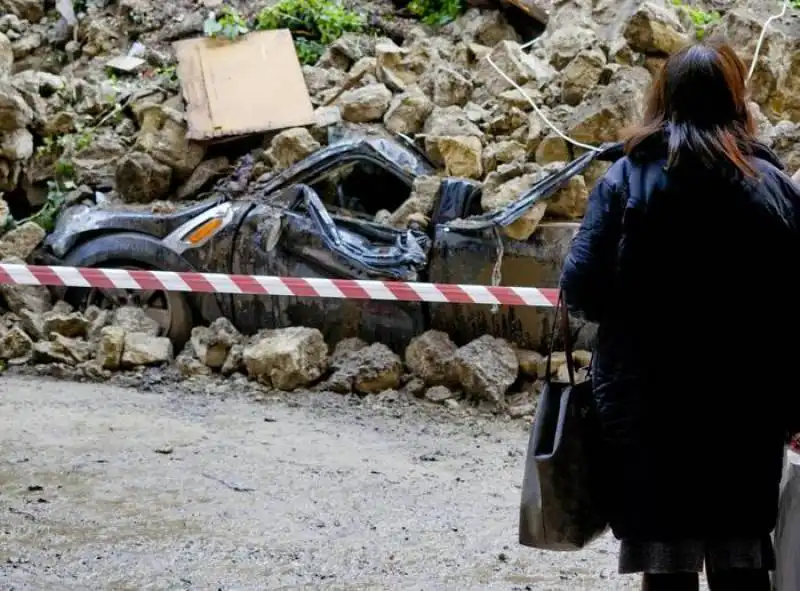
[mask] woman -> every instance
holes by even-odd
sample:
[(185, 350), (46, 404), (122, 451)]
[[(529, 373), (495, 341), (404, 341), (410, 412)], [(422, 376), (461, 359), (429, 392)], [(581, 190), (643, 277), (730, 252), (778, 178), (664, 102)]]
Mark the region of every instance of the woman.
[(755, 140), (755, 124), (748, 110), (744, 65), (728, 45), (698, 43), (671, 56), (653, 85), (643, 125), (628, 135), (624, 157), (613, 165), (591, 194), (588, 209), (565, 264), (561, 283), (569, 310), (599, 324), (593, 372), (595, 396), (602, 425), (609, 514), (614, 535), (622, 541), (619, 566), (621, 573), (644, 572), (643, 590), (698, 590), (698, 574), (705, 564), (711, 590), (768, 591), (775, 558), (769, 535), (775, 524), (784, 445), (791, 418), (800, 419), (792, 400), (800, 398), (794, 374), (800, 369), (800, 291), (796, 287), (800, 270), (800, 190), (784, 172), (778, 158)]

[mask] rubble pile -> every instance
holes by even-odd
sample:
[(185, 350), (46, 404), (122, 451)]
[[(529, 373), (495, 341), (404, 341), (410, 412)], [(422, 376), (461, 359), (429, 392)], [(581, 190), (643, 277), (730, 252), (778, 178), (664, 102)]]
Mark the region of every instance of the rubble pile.
[[(401, 133), (414, 138), (444, 174), (483, 180), (482, 209), (489, 212), (503, 206), (548, 172), (583, 152), (554, 133), (534, 110), (530, 98), (553, 124), (580, 143), (595, 145), (619, 139), (620, 131), (639, 119), (646, 90), (665, 57), (697, 33), (691, 14), (681, 4), (662, 0), (616, 4), (573, 0), (552, 7), (546, 31), (528, 47), (499, 11), (473, 9), (439, 30), (419, 26), (406, 28), (401, 42), (371, 34), (348, 33), (329, 45), (316, 65), (302, 67), (315, 112), (316, 125), (273, 133), (255, 152), (254, 178), (280, 170), (305, 157), (345, 130)], [(22, 198), (38, 207), (57, 194), (60, 203), (89, 202), (165, 205), (159, 201), (191, 199), (232, 166), (228, 158), (186, 138), (185, 106), (178, 87), (170, 41), (202, 32), (203, 6), (183, 15), (181, 6), (167, 7), (143, 0), (84, 1), (76, 22), (43, 0), (0, 0), (0, 188), (9, 202)], [(795, 74), (800, 64), (800, 34), (795, 17), (768, 33), (753, 77), (753, 107), (765, 142), (776, 149), (793, 171), (800, 168), (800, 95)], [(574, 220), (582, 216), (589, 190), (604, 170), (599, 162), (583, 176), (577, 176), (546, 205), (538, 205), (505, 231), (513, 238), (527, 239), (542, 218)], [(752, 57), (768, 7), (757, 1), (736, 3), (702, 32), (728, 36), (746, 60)], [(399, 227), (430, 212), (431, 201), (414, 194), (388, 221)], [(127, 54), (134, 37), (143, 65), (132, 72), (117, 72), (106, 67), (110, 58)]]
[[(148, 367), (172, 368), (174, 375), (185, 380), (240, 376), (265, 387), (286, 392), (303, 389), (362, 395), (404, 392), (411, 397), (456, 407), (462, 404), (516, 417), (532, 415), (546, 373), (545, 357), (534, 351), (517, 349), (505, 340), (484, 336), (458, 348), (443, 331), (428, 331), (411, 340), (402, 357), (380, 343), (369, 344), (354, 338), (342, 340), (331, 349), (316, 328), (298, 327), (262, 331), (250, 337), (240, 334), (226, 318), (219, 318), (208, 327), (196, 326), (182, 351), (175, 354), (171, 340), (158, 336), (158, 325), (138, 307), (121, 307), (112, 312), (91, 307), (80, 313), (61, 300), (52, 305), (48, 299), (33, 299), (0, 318), (0, 361), (10, 367), (56, 365), (66, 374), (94, 380), (109, 379), (113, 370), (141, 370)], [(553, 355), (552, 376), (559, 381), (568, 381), (565, 353), (559, 352)], [(591, 353), (577, 350), (574, 355), (579, 380), (585, 379)]]
[[(572, 0), (552, 4), (545, 33), (528, 44), (498, 10), (472, 8), (444, 28), (401, 27), (389, 36), (348, 33), (329, 44), (316, 65), (302, 67), (316, 123), (256, 138), (248, 143), (249, 183), (277, 173), (346, 134), (403, 134), (411, 138), (438, 167), (437, 175), (417, 178), (409, 199), (394, 211), (380, 211), (375, 220), (401, 228), (430, 216), (442, 176), (466, 177), (482, 182), (481, 208), (490, 212), (507, 205), (546, 174), (586, 151), (553, 132), (541, 115), (578, 143), (596, 145), (617, 140), (622, 130), (640, 119), (647, 89), (668, 54), (698, 34), (696, 20), (682, 2), (658, 0), (620, 3)], [(205, 7), (220, 5), (215, 1), (156, 3), (149, 0), (88, 0), (79, 3), (41, 0), (0, 0), (0, 261), (24, 262), (44, 239), (59, 208), (77, 203), (171, 210), (200, 195), (237, 166), (236, 158), (208, 143), (187, 139), (186, 105), (180, 91), (170, 42), (202, 33)], [(402, 358), (382, 344), (345, 340), (330, 350), (317, 329), (295, 327), (243, 336), (225, 319), (194, 329), (187, 346), (178, 352), (140, 308), (123, 307), (111, 312), (92, 307), (78, 312), (40, 287), (0, 286), (7, 313), (0, 320), (0, 360), (10, 365), (51, 363), (83, 369), (90, 376), (106, 376), (112, 370), (168, 365), (187, 378), (238, 374), (275, 389), (320, 388), (336, 392), (366, 394), (399, 390), (443, 404), (464, 398), (520, 415), (530, 414), (544, 371), (542, 356), (488, 335), (458, 348), (445, 333), (429, 331), (412, 340)], [(795, 13), (767, 33), (752, 81), (752, 108), (764, 140), (800, 175), (800, 27)], [(590, 190), (605, 168), (596, 162), (584, 174), (573, 177), (550, 201), (538, 203), (504, 231), (510, 238), (528, 240), (543, 219), (577, 220), (582, 217)], [(703, 35), (723, 34), (749, 62), (770, 7), (756, 0), (732, 3), (702, 28)], [(139, 65), (129, 70), (108, 68), (109, 59), (136, 55)], [(563, 379), (565, 357), (559, 354), (552, 369)], [(17, 212), (32, 208), (38, 212), (24, 220)], [(575, 359), (584, 368), (589, 361), (581, 351)], [(389, 1), (375, 0), (384, 14)], [(76, 18), (65, 6), (81, 8)]]

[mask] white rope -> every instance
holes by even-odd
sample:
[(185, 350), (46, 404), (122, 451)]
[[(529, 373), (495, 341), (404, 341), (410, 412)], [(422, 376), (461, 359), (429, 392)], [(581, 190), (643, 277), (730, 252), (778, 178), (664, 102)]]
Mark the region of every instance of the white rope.
[(489, 64), (503, 79), (514, 87), (524, 97), (544, 123), (555, 133), (567, 142), (579, 147), (592, 151), (600, 151), (597, 147), (579, 142), (569, 137), (558, 129), (546, 116), (539, 108), (527, 92), (492, 61), (488, 53), (485, 58)]
[[(484, 57), (489, 64), (505, 81), (513, 86), (526, 100), (531, 106), (537, 115), (554, 133), (565, 141), (577, 147), (598, 152), (601, 150), (597, 147), (580, 142), (571, 138), (564, 133), (553, 124), (541, 110), (526, 91), (493, 62), (489, 54)], [(764, 39), (772, 23), (784, 17), (787, 12), (789, 5), (789, 0), (783, 0), (783, 4), (781, 12), (770, 17), (764, 22), (756, 47), (747, 78), (748, 82), (753, 74), (757, 63)], [(519, 48), (523, 50), (531, 46), (535, 40), (522, 44)]]
[(755, 70), (763, 42), (770, 26), (773, 22), (784, 17), (787, 12), (789, 5), (789, 0), (783, 0), (783, 4), (781, 12), (770, 17), (766, 20), (762, 28), (756, 47), (747, 78), (748, 83)]

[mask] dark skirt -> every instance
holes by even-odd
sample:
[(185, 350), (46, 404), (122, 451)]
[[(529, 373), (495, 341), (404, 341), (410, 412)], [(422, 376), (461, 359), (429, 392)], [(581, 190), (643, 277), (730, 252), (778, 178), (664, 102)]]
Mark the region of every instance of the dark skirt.
[(711, 572), (741, 569), (775, 570), (775, 552), (770, 535), (760, 539), (731, 539), (711, 541), (689, 540), (678, 542), (668, 542), (622, 541), (620, 550), (619, 565), (619, 573), (644, 573), (661, 574), (695, 572), (702, 572), (705, 563), (706, 569)]

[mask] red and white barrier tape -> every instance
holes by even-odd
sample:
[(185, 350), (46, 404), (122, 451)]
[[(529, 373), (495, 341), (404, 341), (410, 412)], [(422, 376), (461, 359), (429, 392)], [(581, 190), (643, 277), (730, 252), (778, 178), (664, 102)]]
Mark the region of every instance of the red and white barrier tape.
[(442, 284), (411, 282), (234, 275), (211, 273), (112, 269), (0, 264), (0, 284), (23, 285), (37, 285), (110, 289), (156, 290), (191, 292), (355, 299), (364, 299), (419, 302), (431, 302), (548, 307), (556, 306), (558, 294), (556, 289), (544, 289), (524, 287)]

